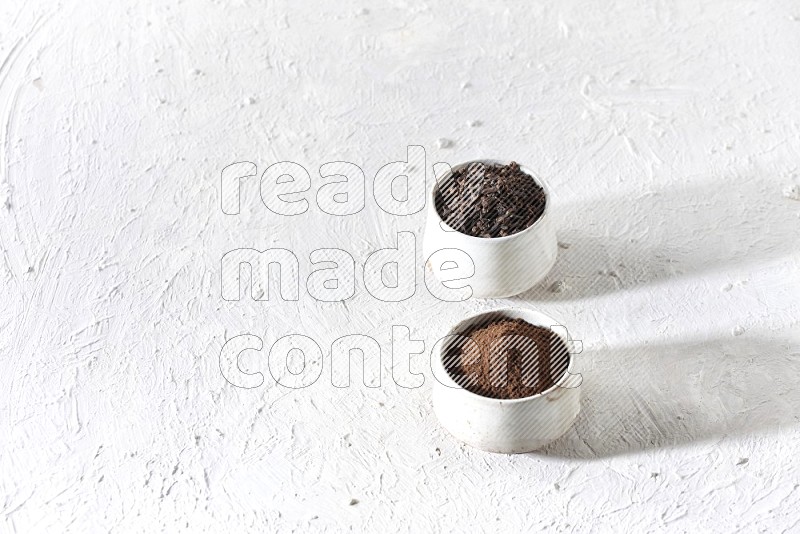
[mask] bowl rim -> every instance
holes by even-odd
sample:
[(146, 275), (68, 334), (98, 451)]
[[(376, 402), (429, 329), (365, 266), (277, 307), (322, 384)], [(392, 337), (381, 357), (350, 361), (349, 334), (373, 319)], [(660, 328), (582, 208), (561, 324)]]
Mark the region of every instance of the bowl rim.
[[(515, 160), (509, 160), (489, 158), (480, 158), (466, 161), (450, 166), (450, 170), (437, 179), (434, 172), (434, 184), (430, 192), (431, 209), (439, 225), (447, 230), (468, 240), (477, 240), (484, 243), (501, 241), (519, 237), (541, 226), (543, 221), (551, 210), (552, 196), (548, 185), (540, 176), (525, 165)], [(536, 221), (525, 229), (507, 236), (493, 237), (483, 237), (473, 236), (459, 231), (451, 227), (444, 221), (436, 208), (436, 194), (441, 183), (452, 175), (454, 170), (459, 170), (473, 163), (481, 163), (495, 165), (508, 165), (513, 162), (518, 163), (521, 170), (532, 178), (543, 190), (545, 194), (545, 209)]]
[[(541, 398), (546, 396), (558, 390), (571, 375), (570, 368), (574, 360), (574, 355), (569, 343), (559, 332), (552, 330), (551, 326), (563, 324), (538, 310), (515, 307), (507, 307), (487, 310), (475, 313), (463, 318), (448, 330), (447, 335), (457, 335), (456, 329), (465, 322), (474, 320), (482, 316), (493, 314), (515, 313), (522, 315), (532, 314), (540, 316), (537, 318), (533, 318), (531, 324), (546, 328), (558, 336), (568, 349), (569, 359), (566, 371), (550, 388), (534, 395), (515, 399), (508, 399), (488, 397), (470, 391), (456, 383), (445, 367), (442, 360), (442, 347), (438, 348), (436, 356), (436, 364), (442, 371), (447, 380), (451, 385), (445, 384), (434, 375), (434, 380), (442, 387), (446, 387), (465, 395), (470, 398), (484, 402), (495, 404), (516, 404)], [(542, 323), (541, 319), (547, 319), (543, 322), (551, 322), (550, 326)]]

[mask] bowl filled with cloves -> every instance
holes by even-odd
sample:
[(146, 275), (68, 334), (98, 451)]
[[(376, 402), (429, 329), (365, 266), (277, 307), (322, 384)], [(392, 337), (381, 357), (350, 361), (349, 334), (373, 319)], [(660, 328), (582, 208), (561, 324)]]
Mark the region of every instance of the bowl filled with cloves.
[(550, 214), (551, 200), (547, 187), (531, 170), (513, 161), (485, 159), (462, 163), (453, 167), (436, 181), (429, 200), (423, 248), (427, 266), (440, 281), (445, 284), (452, 280), (450, 271), (455, 264), (460, 267), (461, 279), (464, 272), (472, 273), (466, 281), (472, 289), (472, 296), (479, 298), (500, 298), (519, 294), (541, 281), (554, 265), (557, 254), (557, 241)]

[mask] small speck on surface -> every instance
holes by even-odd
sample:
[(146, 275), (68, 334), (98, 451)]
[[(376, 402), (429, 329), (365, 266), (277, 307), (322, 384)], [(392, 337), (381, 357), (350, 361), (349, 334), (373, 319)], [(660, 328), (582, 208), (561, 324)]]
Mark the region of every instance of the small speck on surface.
[(440, 149), (444, 149), (451, 148), (454, 146), (454, 142), (452, 140), (445, 138), (440, 138), (437, 140), (437, 144)]
[(782, 192), (784, 197), (789, 199), (794, 200), (800, 201), (800, 185), (793, 184), (785, 187)]
[(739, 466), (747, 464), (749, 462), (749, 458), (740, 458), (736, 465)]
[(567, 288), (567, 286), (565, 282), (561, 280), (560, 280), (553, 282), (549, 288), (549, 291), (553, 293), (560, 293), (564, 292)]
[(741, 326), (737, 326), (732, 330), (732, 334), (735, 336), (739, 336), (745, 333), (745, 328)]
[(562, 249), (569, 249), (571, 246), (571, 244), (566, 242), (558, 242), (558, 247)]
[(359, 504), (360, 501), (358, 499), (352, 498), (349, 503), (350, 506), (355, 506), (355, 505)]

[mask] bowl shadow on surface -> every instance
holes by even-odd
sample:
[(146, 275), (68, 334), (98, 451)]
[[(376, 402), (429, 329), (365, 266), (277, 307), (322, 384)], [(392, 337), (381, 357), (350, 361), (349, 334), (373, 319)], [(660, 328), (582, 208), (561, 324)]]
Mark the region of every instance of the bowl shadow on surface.
[(590, 351), (578, 356), (577, 369), (583, 376), (580, 415), (564, 436), (532, 455), (584, 459), (606, 458), (624, 454), (771, 430), (797, 423), (800, 418), (800, 389), (795, 386), (795, 379), (800, 373), (800, 351), (790, 349), (789, 344), (763, 338), (750, 338), (743, 336), (689, 344), (651, 345), (616, 350)]
[(646, 193), (634, 198), (610, 198), (584, 203), (574, 203), (556, 207), (553, 211), (559, 242), (557, 263), (543, 281), (512, 299), (553, 301), (592, 297), (672, 278), (768, 261), (788, 256), (800, 250), (794, 229), (797, 225), (797, 204), (783, 197), (774, 183), (754, 180), (731, 181), (727, 183), (707, 184)]

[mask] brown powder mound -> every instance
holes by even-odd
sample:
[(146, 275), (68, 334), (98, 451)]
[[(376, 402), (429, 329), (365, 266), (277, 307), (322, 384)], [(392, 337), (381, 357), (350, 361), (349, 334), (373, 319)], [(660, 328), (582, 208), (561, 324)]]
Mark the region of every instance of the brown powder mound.
[(446, 224), (457, 231), (471, 236), (488, 238), (512, 235), (533, 225), (544, 214), (546, 203), (546, 196), (542, 187), (529, 175), (521, 170), (516, 161), (506, 165), (491, 165), (475, 162), (462, 169), (453, 171), (452, 175), (442, 183), (436, 192), (435, 199), (436, 210)]
[(481, 325), (470, 328), (460, 338), (445, 349), (444, 367), (457, 384), (469, 391), (486, 397), (504, 399), (518, 399), (538, 394), (552, 387), (566, 372), (569, 362), (568, 349), (559, 336), (549, 329), (531, 324), (521, 319), (499, 318)]

